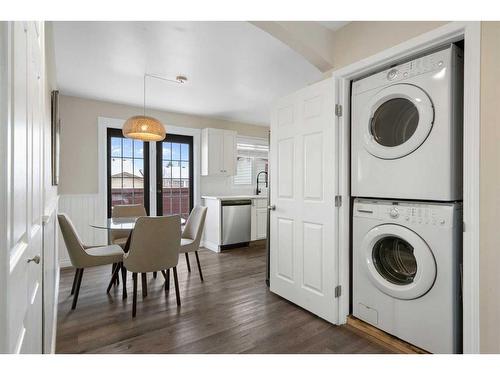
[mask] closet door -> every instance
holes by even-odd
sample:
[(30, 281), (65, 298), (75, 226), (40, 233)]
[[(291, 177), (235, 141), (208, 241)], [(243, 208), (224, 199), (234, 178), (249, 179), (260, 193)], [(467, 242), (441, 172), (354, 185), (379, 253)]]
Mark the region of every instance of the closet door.
[(0, 342), (0, 348), (7, 353), (42, 353), (42, 217), (43, 195), (43, 127), (42, 34), (42, 23), (34, 22), (9, 22), (1, 24), (0, 35), (2, 42), (9, 46), (0, 52), (1, 59), (8, 62), (10, 70), (8, 89), (11, 102), (9, 119), (4, 126), (8, 128), (9, 137), (0, 137), (0, 149), (8, 150), (8, 156), (3, 158), (1, 168), (9, 173), (2, 173), (0, 179), (3, 203), (6, 209), (1, 212), (2, 217), (0, 221), (5, 222), (0, 249), (5, 253), (1, 256), (3, 297), (0, 302), (0, 325), (5, 325)]
[(278, 101), (272, 110), (271, 129), (270, 167), (271, 175), (271, 208), (270, 257), (270, 290), (332, 323), (338, 323), (338, 299), (334, 297), (338, 278), (337, 253), (337, 240), (338, 210), (335, 206), (335, 197), (337, 190), (338, 161), (337, 154), (337, 134), (335, 130), (334, 105), (334, 86), (331, 78), (305, 88)]

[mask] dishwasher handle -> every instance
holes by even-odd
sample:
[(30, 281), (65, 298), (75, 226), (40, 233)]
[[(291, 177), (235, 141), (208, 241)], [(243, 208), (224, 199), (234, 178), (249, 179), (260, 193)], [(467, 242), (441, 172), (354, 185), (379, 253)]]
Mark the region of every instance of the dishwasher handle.
[(251, 205), (253, 201), (249, 200), (224, 200), (222, 201), (221, 202), (221, 206), (236, 206)]

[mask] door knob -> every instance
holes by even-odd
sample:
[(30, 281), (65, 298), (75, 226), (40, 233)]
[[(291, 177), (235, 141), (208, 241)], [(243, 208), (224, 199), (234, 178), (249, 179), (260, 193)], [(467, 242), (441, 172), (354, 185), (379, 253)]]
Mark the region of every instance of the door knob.
[(39, 264), (41, 259), (40, 256), (37, 255), (32, 258), (27, 260), (27, 263), (33, 262), (37, 264)]
[(275, 211), (276, 209), (276, 205), (269, 205), (267, 208), (270, 210)]

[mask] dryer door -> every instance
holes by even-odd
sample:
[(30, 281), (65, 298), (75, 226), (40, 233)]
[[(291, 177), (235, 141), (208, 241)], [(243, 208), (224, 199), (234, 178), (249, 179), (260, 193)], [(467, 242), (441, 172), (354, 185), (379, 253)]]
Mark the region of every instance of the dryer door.
[(403, 157), (415, 151), (425, 140), (432, 129), (434, 118), (434, 111), (431, 100), (423, 90), (413, 85), (407, 84), (396, 84), (383, 89), (373, 96), (366, 108), (365, 117), (363, 121), (364, 131), (364, 144), (367, 151), (378, 158), (387, 159), (395, 159)]
[(432, 287), (436, 277), (437, 269), (434, 257), (431, 250), (423, 239), (411, 230), (400, 225), (384, 224), (374, 228), (367, 233), (362, 243), (360, 261), (364, 264), (360, 265), (365, 271), (374, 285), (382, 292), (395, 298), (408, 300), (418, 298), (427, 293)]

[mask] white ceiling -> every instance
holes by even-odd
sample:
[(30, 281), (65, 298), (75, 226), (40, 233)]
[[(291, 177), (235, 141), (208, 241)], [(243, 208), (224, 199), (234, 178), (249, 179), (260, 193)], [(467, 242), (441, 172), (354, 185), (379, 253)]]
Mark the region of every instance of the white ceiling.
[(188, 76), (188, 82), (183, 85), (152, 79), (147, 80), (147, 107), (176, 112), (186, 113), (268, 126), (270, 113), (270, 106), (274, 100), (321, 78), (321, 72), (290, 48), (260, 29), (247, 22), (54, 22), (54, 37), (57, 78), (60, 91), (63, 94), (142, 106), (143, 98), (143, 77), (145, 73), (171, 78), (180, 74)]

